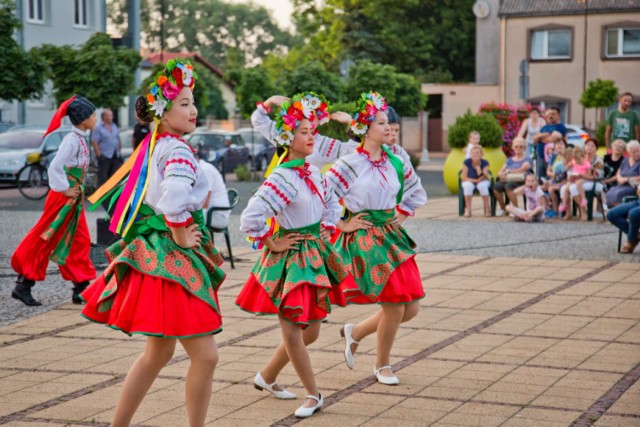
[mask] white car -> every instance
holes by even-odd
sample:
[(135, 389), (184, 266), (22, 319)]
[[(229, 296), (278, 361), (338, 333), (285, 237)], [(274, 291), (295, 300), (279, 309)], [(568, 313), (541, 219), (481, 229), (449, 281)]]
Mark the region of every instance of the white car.
[(567, 142), (569, 146), (584, 148), (584, 143), (589, 137), (589, 133), (585, 129), (578, 125), (567, 124), (565, 127), (567, 130), (566, 136)]

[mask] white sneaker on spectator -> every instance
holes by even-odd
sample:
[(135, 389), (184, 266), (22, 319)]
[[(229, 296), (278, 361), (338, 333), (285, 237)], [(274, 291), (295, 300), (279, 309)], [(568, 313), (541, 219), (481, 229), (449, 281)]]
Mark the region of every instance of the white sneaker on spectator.
[(593, 218), (601, 219), (603, 218), (603, 214), (602, 213), (598, 211), (594, 211), (592, 214)]
[(505, 215), (505, 211), (502, 211), (504, 210), (498, 208), (496, 211), (496, 216), (499, 217), (503, 216)]

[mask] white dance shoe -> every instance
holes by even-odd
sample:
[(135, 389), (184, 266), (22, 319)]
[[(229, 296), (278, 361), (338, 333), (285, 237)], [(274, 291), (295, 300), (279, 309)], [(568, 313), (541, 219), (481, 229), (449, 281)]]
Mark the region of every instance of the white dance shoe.
[(324, 402), (321, 393), (318, 397), (311, 395), (306, 396), (307, 399), (311, 399), (316, 400), (316, 405), (312, 407), (306, 407), (302, 406), (297, 409), (294, 414), (297, 417), (302, 418), (306, 418), (311, 416), (322, 408)]
[(352, 332), (355, 325), (350, 323), (346, 323), (340, 330), (340, 334), (345, 340), (345, 348), (344, 353), (345, 361), (347, 365), (350, 369), (353, 369), (355, 362), (355, 356), (352, 351), (352, 344), (358, 344), (360, 343), (352, 338)]
[(259, 371), (254, 378), (254, 387), (259, 390), (265, 390), (273, 394), (276, 398), (285, 400), (290, 399), (296, 399), (297, 396), (295, 394), (288, 391), (283, 388), (282, 390), (274, 390), (273, 388), (277, 383), (276, 381), (270, 385), (265, 382)]
[(380, 368), (376, 368), (374, 365), (374, 370), (373, 372), (378, 382), (385, 385), (398, 385), (400, 382), (398, 378), (394, 375), (390, 376), (383, 376), (380, 371), (387, 369), (391, 370), (391, 366), (386, 365)]

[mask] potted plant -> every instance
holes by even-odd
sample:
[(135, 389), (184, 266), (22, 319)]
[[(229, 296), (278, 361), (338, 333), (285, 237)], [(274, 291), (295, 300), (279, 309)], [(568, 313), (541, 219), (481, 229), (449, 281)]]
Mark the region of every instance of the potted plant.
[(503, 139), (502, 141), (503, 130), (496, 120), (493, 115), (485, 113), (479, 114), (473, 114), (469, 109), (466, 114), (457, 118), (455, 123), (448, 128), (448, 144), (451, 150), (445, 162), (443, 174), (444, 181), (451, 194), (458, 194), (458, 174), (465, 159), (469, 133), (473, 131), (479, 132), (481, 137), (480, 144), (483, 148), (484, 152), (484, 158), (489, 161), (491, 172), (496, 176), (498, 172), (506, 161), (506, 157), (502, 151)]

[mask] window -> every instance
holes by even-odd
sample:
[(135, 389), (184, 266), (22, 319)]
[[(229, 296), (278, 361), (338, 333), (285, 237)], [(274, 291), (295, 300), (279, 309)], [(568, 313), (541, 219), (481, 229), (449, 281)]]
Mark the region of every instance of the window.
[(640, 57), (640, 27), (635, 28), (611, 28), (606, 30), (605, 51), (605, 56), (609, 58), (616, 57)]
[(44, 9), (43, 0), (28, 0), (28, 21), (32, 23), (44, 23)]
[(74, 10), (74, 22), (75, 26), (80, 27), (88, 27), (87, 10), (87, 0), (74, 0), (75, 5)]
[(568, 29), (560, 29), (556, 30), (549, 30), (533, 31), (531, 35), (531, 59), (536, 60), (569, 59), (571, 56), (571, 31)]

